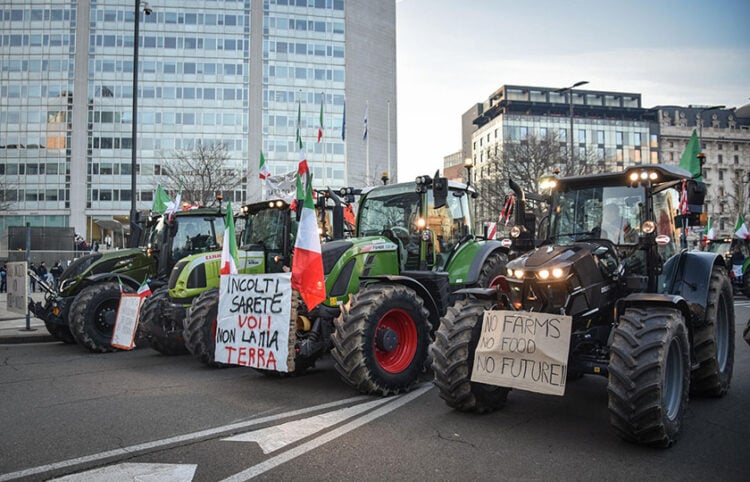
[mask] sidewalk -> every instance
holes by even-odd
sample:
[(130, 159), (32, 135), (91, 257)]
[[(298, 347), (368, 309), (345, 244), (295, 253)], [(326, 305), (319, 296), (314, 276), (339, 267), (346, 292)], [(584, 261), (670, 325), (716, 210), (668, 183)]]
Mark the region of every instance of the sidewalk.
[[(29, 322), (31, 330), (26, 330), (26, 319), (24, 315), (7, 310), (7, 293), (0, 293), (0, 345), (5, 344), (30, 343), (55, 341), (46, 328), (43, 321), (37, 318), (32, 314), (29, 315)], [(30, 294), (34, 301), (43, 302), (45, 294), (38, 292)]]

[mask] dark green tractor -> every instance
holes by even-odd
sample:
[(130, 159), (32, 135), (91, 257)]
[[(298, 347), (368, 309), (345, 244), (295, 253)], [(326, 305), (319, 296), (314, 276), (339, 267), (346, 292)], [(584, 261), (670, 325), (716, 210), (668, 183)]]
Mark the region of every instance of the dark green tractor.
[(200, 208), (187, 211), (180, 211), (169, 217), (157, 216), (150, 218), (146, 227), (143, 247), (92, 253), (75, 260), (61, 275), (57, 289), (47, 288), (44, 302), (37, 302), (30, 307), (35, 316), (43, 320), (49, 332), (57, 339), (66, 343), (78, 343), (93, 352), (109, 352), (117, 350), (110, 344), (121, 292), (133, 293), (145, 280), (153, 289), (165, 283), (171, 269), (180, 258), (196, 253), (215, 250), (219, 246), (216, 235), (224, 232), (224, 220), (220, 208)]
[[(534, 329), (533, 312), (570, 317), (571, 325), (567, 373), (567, 380), (590, 374), (608, 377), (609, 420), (617, 433), (626, 440), (656, 446), (671, 446), (681, 430), (689, 394), (713, 397), (723, 396), (730, 387), (734, 361), (735, 318), (732, 291), (724, 259), (715, 253), (677, 249), (678, 228), (700, 224), (706, 186), (692, 179), (690, 172), (672, 165), (637, 166), (618, 173), (559, 178), (547, 198), (550, 212), (546, 237), (539, 246), (507, 263), (507, 273), (496, 281), (493, 289), (464, 290), (443, 317), (431, 350), (436, 384), (443, 399), (454, 409), (482, 413), (502, 408), (511, 388), (472, 381), (485, 310), (502, 310), (511, 313), (503, 320), (532, 320), (530, 329)], [(519, 376), (513, 373), (512, 350), (492, 353), (503, 363), (492, 368), (508, 377)], [(497, 346), (515, 334), (501, 333)], [(562, 374), (559, 386), (564, 387), (566, 376)]]

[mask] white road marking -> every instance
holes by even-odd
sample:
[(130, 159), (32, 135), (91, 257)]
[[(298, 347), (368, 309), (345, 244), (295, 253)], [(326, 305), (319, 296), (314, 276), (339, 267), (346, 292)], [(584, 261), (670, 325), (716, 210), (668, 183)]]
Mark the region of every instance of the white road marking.
[(299, 420), (293, 421), (238, 435), (223, 439), (223, 441), (244, 442), (257, 442), (265, 454), (270, 453), (337, 424), (371, 409), (388, 402), (388, 397), (376, 400)]
[(0, 474), (0, 482), (71, 467), (117, 457), (129, 456), (148, 451), (173, 445), (182, 444), (200, 439), (212, 437), (228, 432), (236, 431), (286, 418), (295, 417), (317, 411), (372, 399), (367, 396), (358, 396), (342, 400), (327, 403), (260, 418), (213, 428), (191, 433), (116, 449), (26, 469), (10, 473)]
[(280, 465), (317, 448), (324, 444), (350, 432), (380, 417), (389, 413), (422, 395), (432, 388), (432, 384), (428, 383), (407, 394), (398, 397), (394, 399), (387, 399), (390, 403), (375, 410), (344, 425), (278, 455), (227, 478), (223, 482), (235, 482), (248, 480), (264, 473)]
[(52, 482), (100, 482), (123, 481), (154, 482), (191, 482), (198, 466), (194, 464), (165, 464), (143, 463), (123, 463), (67, 476), (60, 478), (52, 479)]

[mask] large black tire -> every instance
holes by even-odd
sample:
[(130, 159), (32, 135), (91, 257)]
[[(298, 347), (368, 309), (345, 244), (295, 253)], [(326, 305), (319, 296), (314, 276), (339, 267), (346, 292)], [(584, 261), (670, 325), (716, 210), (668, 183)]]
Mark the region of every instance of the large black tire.
[(659, 447), (670, 447), (677, 438), (687, 408), (690, 380), (690, 358), (688, 333), (683, 315), (679, 310), (665, 307), (631, 307), (624, 310), (615, 329), (610, 355), (608, 387), (610, 422), (620, 437), (628, 441)]
[(336, 369), (345, 382), (362, 393), (386, 396), (408, 391), (425, 371), (430, 337), (430, 324), (429, 315), (423, 301), (414, 290), (405, 286), (386, 283), (379, 283), (362, 287), (358, 294), (351, 296), (350, 310), (335, 321), (335, 330), (332, 336), (333, 347), (332, 354)]
[(748, 270), (744, 273), (743, 277), (742, 290), (743, 294), (747, 297), (750, 297), (750, 270)]
[(93, 352), (100, 353), (112, 352), (117, 350), (111, 343), (121, 292), (132, 293), (133, 289), (128, 286), (121, 286), (117, 283), (108, 281), (91, 285), (83, 289), (76, 297), (71, 305), (68, 323), (72, 334), (78, 344)]
[(183, 334), (185, 345), (188, 351), (202, 363), (210, 367), (217, 368), (230, 367), (234, 365), (217, 362), (215, 358), (215, 337), (219, 300), (219, 288), (212, 288), (200, 294), (193, 302), (185, 318)]
[(471, 297), (458, 300), (449, 307), (438, 328), (435, 340), (431, 347), (432, 367), (435, 377), (434, 382), (438, 389), (440, 397), (451, 407), (460, 411), (482, 413), (494, 411), (504, 406), (509, 392), (509, 388), (471, 382), (475, 353), (480, 338), (484, 311), (492, 308), (493, 303), (489, 301), (481, 301)]
[(76, 341), (72, 334), (67, 326), (51, 323), (45, 321), (45, 326), (47, 330), (53, 338), (66, 344), (76, 344)]
[(691, 393), (696, 395), (718, 397), (725, 395), (729, 389), (733, 372), (735, 341), (735, 318), (731, 282), (722, 268), (714, 267), (712, 271), (709, 287), (708, 304), (706, 308), (704, 323), (693, 330), (693, 344), (696, 361), (698, 365), (691, 373)]
[(168, 309), (169, 301), (168, 287), (164, 286), (156, 290), (144, 300), (141, 306), (139, 317), (139, 325), (143, 336), (151, 348), (165, 355), (183, 355), (188, 353), (183, 336), (183, 319), (176, 320), (171, 318), (177, 310)]
[(490, 255), (485, 261), (482, 267), (477, 283), (481, 287), (488, 287), (492, 280), (497, 276), (506, 274), (506, 265), (508, 261), (508, 256), (504, 253), (499, 251)]

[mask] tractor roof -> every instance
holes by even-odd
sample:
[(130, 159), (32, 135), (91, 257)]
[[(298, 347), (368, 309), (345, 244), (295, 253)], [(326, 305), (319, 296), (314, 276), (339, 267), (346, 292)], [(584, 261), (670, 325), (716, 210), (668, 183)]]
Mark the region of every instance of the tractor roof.
[(586, 187), (603, 186), (632, 185), (631, 175), (635, 173), (639, 176), (638, 181), (643, 174), (650, 180), (652, 184), (661, 184), (667, 182), (674, 182), (693, 177), (691, 173), (685, 169), (677, 166), (658, 164), (641, 165), (633, 166), (619, 172), (566, 177), (557, 179), (559, 189), (565, 190), (572, 189), (578, 189)]

